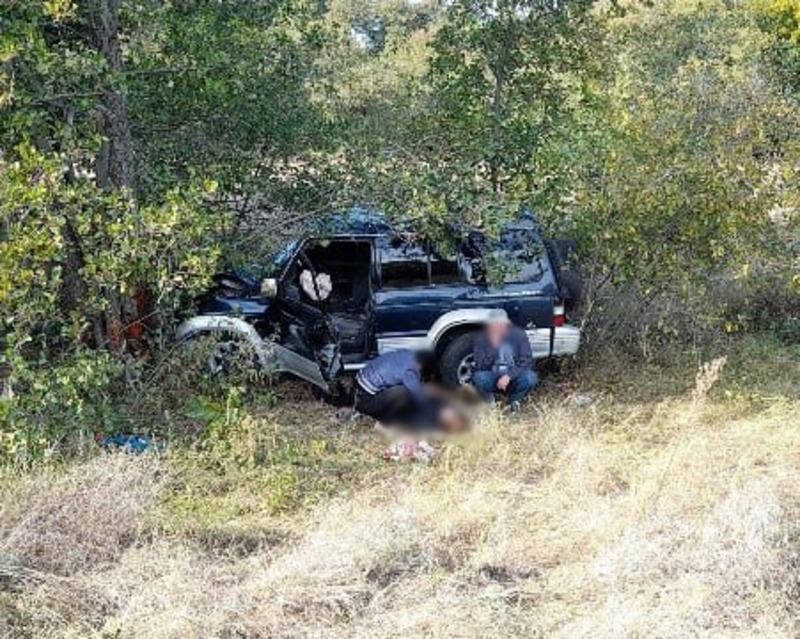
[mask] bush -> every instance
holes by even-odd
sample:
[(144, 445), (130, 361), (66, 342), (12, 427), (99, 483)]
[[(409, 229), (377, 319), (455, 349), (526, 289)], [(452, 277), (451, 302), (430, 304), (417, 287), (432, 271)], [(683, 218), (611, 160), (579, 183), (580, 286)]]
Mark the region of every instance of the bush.
[(168, 193), (160, 203), (137, 203), (126, 192), (105, 192), (88, 180), (65, 180), (65, 158), (40, 153), (24, 144), (0, 159), (0, 304), (3, 308), (0, 340), (5, 391), (0, 410), (0, 464), (11, 462), (26, 465), (62, 448), (67, 439), (78, 439), (108, 426), (113, 406), (112, 395), (118, 398), (131, 370), (129, 354), (145, 355), (159, 345), (162, 335), (168, 335), (178, 312), (207, 284), (216, 268), (220, 252), (219, 239), (225, 220), (204, 208), (204, 197), (215, 189), (214, 185)]

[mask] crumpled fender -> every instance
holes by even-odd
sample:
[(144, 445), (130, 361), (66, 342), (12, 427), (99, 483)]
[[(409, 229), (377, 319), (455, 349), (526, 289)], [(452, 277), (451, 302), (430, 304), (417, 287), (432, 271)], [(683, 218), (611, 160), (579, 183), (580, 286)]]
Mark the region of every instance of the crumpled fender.
[(220, 332), (226, 332), (238, 334), (250, 343), (257, 355), (262, 366), (267, 367), (275, 364), (274, 353), (270, 343), (264, 341), (253, 326), (244, 320), (227, 316), (210, 316), (201, 315), (182, 322), (177, 329), (177, 340), (182, 341), (205, 333)]
[(220, 332), (234, 333), (247, 340), (252, 346), (258, 358), (260, 364), (264, 369), (274, 373), (283, 372), (291, 373), (326, 390), (329, 386), (322, 376), (318, 364), (285, 347), (268, 340), (263, 339), (252, 325), (241, 319), (228, 316), (206, 315), (200, 315), (185, 321), (179, 325), (176, 335), (178, 340), (182, 341), (199, 335)]

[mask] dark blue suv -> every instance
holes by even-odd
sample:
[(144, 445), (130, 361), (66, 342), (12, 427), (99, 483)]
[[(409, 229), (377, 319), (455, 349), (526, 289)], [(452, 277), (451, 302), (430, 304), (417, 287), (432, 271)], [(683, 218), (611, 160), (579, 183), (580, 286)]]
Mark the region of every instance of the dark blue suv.
[[(414, 230), (414, 225), (392, 225), (381, 216), (358, 210), (347, 215), (329, 218), (324, 224), (288, 244), (257, 277), (241, 270), (218, 275), (215, 288), (201, 300), (201, 315), (188, 320), (177, 329), (180, 340), (210, 332), (219, 337), (220, 349), (208, 360), (211, 370), (222, 368), (230, 340), (247, 340), (255, 351), (258, 364), (276, 372), (290, 372), (325, 389), (342, 371), (358, 369), (378, 354), (400, 348), (431, 349), (438, 354), (442, 381), (452, 387), (469, 381), (472, 368), (472, 344), (476, 333), (482, 330), (490, 309), (504, 308), (513, 322), (527, 331), (535, 359), (574, 354), (580, 346), (580, 329), (567, 324), (565, 314), (580, 297), (580, 279), (572, 263), (573, 252), (568, 242), (544, 242), (533, 216), (524, 213), (517, 221), (504, 227), (497, 242), (474, 230), (453, 234), (460, 239), (447, 251)], [(326, 295), (316, 295), (307, 289), (309, 281), (327, 283)]]

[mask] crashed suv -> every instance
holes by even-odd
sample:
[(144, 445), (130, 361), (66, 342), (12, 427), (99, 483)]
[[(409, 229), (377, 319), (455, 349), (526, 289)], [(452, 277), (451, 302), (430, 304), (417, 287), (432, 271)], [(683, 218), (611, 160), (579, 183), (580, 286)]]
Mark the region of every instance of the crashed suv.
[[(479, 231), (466, 231), (448, 252), (407, 225), (392, 225), (382, 216), (355, 210), (349, 214), (330, 218), (323, 226), (287, 244), (258, 277), (242, 270), (217, 275), (215, 287), (200, 301), (201, 314), (186, 321), (178, 328), (178, 339), (188, 340), (208, 333), (216, 337), (216, 346), (207, 363), (212, 372), (224, 369), (226, 355), (243, 339), (252, 347), (258, 365), (272, 372), (292, 373), (324, 390), (346, 370), (357, 370), (379, 354), (402, 348), (433, 350), (437, 354), (442, 382), (451, 387), (469, 382), (473, 369), (472, 343), (492, 309), (503, 308), (514, 323), (526, 330), (535, 359), (575, 354), (580, 345), (580, 329), (567, 324), (565, 313), (575, 305), (580, 295), (580, 278), (572, 263), (574, 254), (569, 242), (543, 241), (535, 219), (528, 213), (503, 228), (498, 240), (492, 241)], [(325, 283), (326, 295), (308, 295), (308, 282)], [(488, 275), (499, 266), (500, 280)]]

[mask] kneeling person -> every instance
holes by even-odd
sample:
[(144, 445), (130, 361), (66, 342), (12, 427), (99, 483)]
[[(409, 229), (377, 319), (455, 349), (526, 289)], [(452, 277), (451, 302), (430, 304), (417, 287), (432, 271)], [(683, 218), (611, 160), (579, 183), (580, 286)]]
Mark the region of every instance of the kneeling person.
[(500, 393), (506, 396), (512, 410), (518, 410), (521, 402), (538, 383), (538, 378), (533, 369), (533, 359), (529, 341), (525, 332), (511, 323), (505, 311), (499, 309), (491, 312), (485, 332), (476, 338), (474, 349), (475, 370), (471, 381), (486, 402), (493, 402), (495, 393)]
[(435, 358), (431, 352), (417, 352), (403, 349), (380, 355), (358, 373), (355, 408), (358, 412), (376, 419), (381, 425), (409, 427), (415, 429), (440, 428), (447, 431), (461, 430), (461, 422), (455, 418), (451, 409), (427, 394), (422, 383), (423, 372), (433, 365)]

